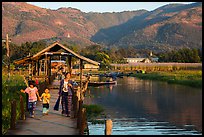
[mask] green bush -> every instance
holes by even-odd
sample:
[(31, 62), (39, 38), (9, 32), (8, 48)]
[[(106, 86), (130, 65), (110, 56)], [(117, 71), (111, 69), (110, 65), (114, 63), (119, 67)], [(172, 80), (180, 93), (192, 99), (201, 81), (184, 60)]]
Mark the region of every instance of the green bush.
[(13, 100), (16, 100), (17, 106), (16, 114), (17, 114), (16, 118), (16, 122), (20, 117), (20, 95), (24, 96), (23, 97), (24, 102), (24, 106), (26, 106), (26, 101), (25, 103), (26, 97), (26, 95), (25, 94), (20, 92), (20, 89), (25, 89), (26, 87), (22, 76), (18, 75), (11, 76), (9, 81), (6, 75), (3, 75), (2, 78), (2, 135), (4, 135), (10, 127), (10, 123), (11, 109), (11, 103), (9, 103)]

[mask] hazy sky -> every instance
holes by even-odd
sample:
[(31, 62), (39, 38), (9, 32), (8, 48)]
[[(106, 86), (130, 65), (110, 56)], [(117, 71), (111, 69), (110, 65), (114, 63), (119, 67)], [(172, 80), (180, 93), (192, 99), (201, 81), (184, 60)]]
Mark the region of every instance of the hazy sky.
[(62, 7), (66, 7), (66, 8), (70, 7), (78, 9), (82, 11), (83, 12), (113, 12), (130, 11), (144, 9), (151, 11), (157, 8), (170, 3), (178, 3), (189, 4), (193, 2), (27, 2), (27, 3), (38, 6), (44, 8), (50, 9), (54, 9), (54, 10)]

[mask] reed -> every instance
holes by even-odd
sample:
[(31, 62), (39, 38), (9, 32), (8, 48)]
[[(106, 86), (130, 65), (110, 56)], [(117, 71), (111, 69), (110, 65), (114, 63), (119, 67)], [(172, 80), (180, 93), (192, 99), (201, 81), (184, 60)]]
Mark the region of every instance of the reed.
[[(17, 101), (17, 108), (16, 112), (17, 114), (16, 119), (17, 121), (20, 117), (20, 100), (19, 98), (21, 94), (23, 96), (23, 100), (27, 99), (26, 98), (25, 94), (21, 93), (20, 90), (20, 89), (24, 89), (26, 86), (23, 80), (23, 77), (19, 75), (11, 75), (9, 81), (7, 75), (2, 75), (2, 135), (5, 134), (10, 127), (11, 108), (11, 106), (10, 102), (14, 99)], [(24, 105), (25, 107), (26, 105), (26, 101)]]
[(145, 74), (136, 73), (131, 76), (134, 76), (143, 79), (149, 79), (154, 80), (165, 81), (169, 83), (180, 84), (184, 85), (198, 88), (202, 88), (202, 71), (200, 70), (175, 70), (177, 71), (172, 71), (170, 72), (164, 71), (148, 72)]
[(132, 64), (112, 64), (111, 67), (112, 65), (112, 70), (129, 71), (139, 70), (152, 71), (167, 71), (184, 70), (202, 70), (202, 63), (136, 63)]
[(86, 108), (87, 112), (87, 118), (92, 120), (93, 119), (100, 115), (100, 113), (101, 115), (103, 111), (104, 113), (104, 109), (101, 105), (91, 104), (92, 105), (83, 104), (83, 107)]

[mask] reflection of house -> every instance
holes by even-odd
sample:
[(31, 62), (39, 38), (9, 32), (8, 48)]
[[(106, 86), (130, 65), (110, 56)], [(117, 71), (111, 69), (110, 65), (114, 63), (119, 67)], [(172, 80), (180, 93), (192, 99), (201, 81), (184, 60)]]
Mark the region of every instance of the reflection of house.
[(150, 63), (152, 61), (148, 58), (124, 58), (127, 62), (128, 63), (137, 63), (141, 62), (146, 63)]

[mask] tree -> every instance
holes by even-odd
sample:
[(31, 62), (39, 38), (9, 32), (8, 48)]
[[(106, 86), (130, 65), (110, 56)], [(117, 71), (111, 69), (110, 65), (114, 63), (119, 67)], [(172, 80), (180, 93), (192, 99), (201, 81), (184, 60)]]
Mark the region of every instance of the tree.
[(199, 54), (197, 49), (192, 49), (192, 55), (193, 53), (192, 58), (192, 62), (198, 63), (199, 61), (200, 63), (200, 59)]
[(106, 66), (110, 67), (110, 58), (106, 53), (102, 52), (98, 52), (97, 51), (95, 60), (100, 62), (101, 64), (101, 68), (106, 68)]
[(33, 55), (37, 53), (47, 47), (47, 46), (46, 42), (41, 40), (41, 41), (31, 43), (31, 45), (29, 45), (31, 49), (30, 50), (31, 55)]

